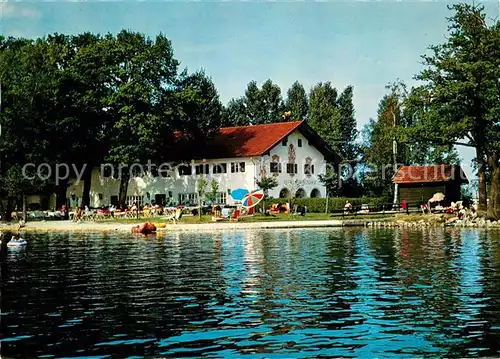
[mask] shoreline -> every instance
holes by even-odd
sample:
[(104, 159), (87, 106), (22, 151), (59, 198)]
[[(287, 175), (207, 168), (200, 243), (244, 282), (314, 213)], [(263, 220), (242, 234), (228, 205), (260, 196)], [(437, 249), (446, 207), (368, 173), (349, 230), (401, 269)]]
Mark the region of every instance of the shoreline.
[[(281, 229), (304, 228), (331, 228), (354, 227), (366, 227), (371, 220), (309, 220), (307, 221), (290, 221), (256, 222), (246, 222), (242, 221), (234, 223), (223, 222), (188, 224), (167, 224), (165, 228), (158, 228), (156, 232), (182, 232), (205, 231), (227, 231), (257, 229)], [(49, 222), (28, 222), (25, 227), (18, 230), (21, 232), (99, 232), (103, 233), (108, 232), (131, 232), (132, 227), (138, 224), (107, 223), (91, 222), (82, 222), (78, 223), (65, 221), (51, 221)], [(8, 224), (4, 225), (0, 225), (0, 231), (11, 232), (18, 231), (17, 224)], [(388, 218), (387, 221), (393, 220)]]
[[(174, 232), (202, 232), (271, 229), (300, 229), (323, 228), (363, 227), (374, 228), (415, 228), (466, 227), (499, 229), (500, 222), (495, 223), (473, 224), (457, 226), (452, 223), (448, 224), (443, 216), (437, 216), (410, 218), (403, 216), (391, 216), (386, 218), (368, 219), (326, 219), (295, 221), (270, 221), (248, 222), (243, 221), (233, 222), (189, 223), (166, 224), (166, 228), (158, 228), (157, 232), (161, 233)], [(114, 232), (131, 233), (132, 229), (137, 223), (99, 222), (81, 222), (77, 223), (70, 221), (39, 221), (35, 222), (28, 222), (25, 227), (18, 230), (18, 225), (13, 223), (6, 223), (0, 224), (0, 232), (68, 232), (79, 233), (83, 232), (96, 233), (107, 233)]]

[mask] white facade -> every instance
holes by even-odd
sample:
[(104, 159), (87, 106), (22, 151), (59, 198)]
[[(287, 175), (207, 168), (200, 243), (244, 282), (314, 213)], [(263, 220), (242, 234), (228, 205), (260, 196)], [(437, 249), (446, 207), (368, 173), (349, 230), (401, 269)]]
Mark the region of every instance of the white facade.
[[(185, 203), (197, 203), (197, 184), (201, 175), (196, 173), (196, 165), (204, 164), (203, 173), (208, 166), (208, 173), (202, 174), (208, 182), (205, 192), (211, 192), (211, 182), (214, 178), (219, 186), (219, 198), (217, 202), (230, 204), (234, 203), (228, 193), (237, 188), (245, 188), (252, 191), (257, 188), (256, 181), (263, 176), (275, 176), (279, 184), (275, 189), (268, 192), (271, 197), (289, 197), (290, 193), (297, 197), (324, 197), (326, 192), (324, 187), (318, 179), (318, 175), (325, 172), (325, 163), (323, 155), (297, 130), (286, 137), (286, 143), (281, 142), (269, 151), (268, 156), (228, 158), (192, 161), (190, 165), (193, 172), (189, 175), (179, 174), (179, 166), (170, 165), (172, 170), (169, 177), (163, 176), (153, 177), (150, 172), (142, 176), (132, 178), (129, 182), (127, 194), (129, 204), (137, 201), (142, 204), (149, 203), (169, 203), (175, 205)], [(96, 167), (92, 176), (90, 207), (98, 207), (107, 206), (117, 201), (119, 193), (120, 180), (101, 177), (101, 169)], [(67, 190), (67, 196), (73, 208), (81, 199), (83, 191), (83, 182), (74, 181)], [(306, 169), (313, 169), (315, 173), (305, 174)], [(297, 170), (296, 174), (286, 173)]]
[[(264, 165), (265, 163), (266, 176), (275, 176), (278, 182), (278, 186), (274, 189), (268, 192), (271, 197), (288, 197), (288, 194), (283, 196), (283, 192), (290, 191), (293, 197), (326, 197), (326, 190), (323, 184), (319, 181), (318, 174), (324, 174), (326, 169), (324, 157), (300, 132), (296, 130), (289, 135), (286, 140), (286, 146), (283, 141), (273, 148), (268, 156), (262, 156)], [(281, 173), (272, 173), (269, 164), (276, 160), (281, 163)], [(287, 166), (290, 162), (294, 162), (297, 166), (297, 174), (292, 175), (287, 172)], [(305, 173), (306, 159), (310, 159), (314, 172), (309, 175)], [(293, 145), (295, 154), (295, 160), (290, 158), (290, 145)], [(302, 194), (297, 195), (297, 192), (302, 192)]]

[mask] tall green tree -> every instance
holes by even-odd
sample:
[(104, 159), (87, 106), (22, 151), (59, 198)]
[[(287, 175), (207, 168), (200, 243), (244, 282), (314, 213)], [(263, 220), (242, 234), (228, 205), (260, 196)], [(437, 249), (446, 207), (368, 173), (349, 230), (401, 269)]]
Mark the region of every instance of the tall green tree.
[[(379, 196), (393, 196), (394, 193), (391, 179), (394, 174), (394, 165), (393, 142), (395, 135), (395, 131), (393, 125), (393, 120), (395, 101), (392, 95), (385, 95), (379, 103), (377, 120), (372, 119), (366, 124), (363, 130), (363, 143), (362, 147), (363, 155), (363, 162), (366, 167), (366, 171), (364, 181), (365, 188), (370, 195)], [(396, 158), (396, 163), (401, 163), (400, 158)]]
[(341, 153), (342, 143), (340, 128), (340, 112), (337, 106), (337, 90), (332, 86), (330, 82), (319, 83), (311, 89), (309, 97), (308, 121), (310, 126), (339, 154)]
[(0, 149), (1, 161), (0, 176), (3, 183), (10, 183), (9, 189), (0, 188), (1, 195), (8, 200), (8, 212), (12, 205), (20, 199), (15, 193), (25, 195), (54, 185), (53, 181), (45, 180), (40, 182), (35, 180), (27, 181), (22, 174), (22, 168), (25, 164), (30, 163), (37, 165), (44, 163), (51, 168), (62, 154), (54, 151), (54, 145), (62, 128), (61, 123), (57, 121), (60, 117), (61, 102), (59, 96), (60, 85), (64, 59), (64, 47), (51, 44), (45, 39), (30, 40), (9, 38), (2, 41), (0, 55), (0, 82), (2, 86), (2, 110), (0, 114), (0, 124), (2, 128), (2, 137), (0, 141)]
[(340, 119), (339, 118), (340, 132), (340, 136), (342, 140), (341, 149), (342, 156), (353, 163), (355, 163), (357, 158), (357, 148), (356, 144), (357, 132), (357, 127), (353, 102), (353, 87), (348, 85), (340, 95), (338, 99), (338, 104)]
[(264, 115), (260, 91), (256, 81), (251, 81), (247, 86), (244, 97), (244, 102), (246, 110), (245, 113), (248, 118), (248, 124), (260, 124)]
[(355, 115), (353, 101), (353, 86), (348, 86), (339, 96), (337, 89), (332, 86), (330, 82), (320, 83), (313, 87), (310, 93), (308, 115), (309, 123), (334, 149), (345, 161), (355, 162), (357, 156), (356, 143), (357, 133)]
[[(110, 144), (107, 159), (112, 162), (129, 166), (136, 163), (145, 163), (151, 156), (152, 151), (160, 147), (157, 138), (168, 137), (172, 130), (171, 126), (166, 122), (162, 112), (166, 110), (166, 104), (176, 102), (164, 99), (165, 96), (176, 96), (171, 89), (178, 86), (178, 80), (177, 71), (179, 63), (173, 56), (173, 49), (170, 41), (162, 35), (158, 35), (154, 41), (142, 34), (126, 31), (122, 31), (115, 37), (108, 35), (103, 45), (106, 52), (105, 65), (108, 69), (108, 74), (105, 81), (107, 86), (112, 89), (111, 94), (106, 98), (107, 112), (112, 118)], [(130, 174), (130, 167), (126, 167), (120, 174), (120, 184), (119, 201), (121, 205), (125, 204)]]
[[(337, 89), (332, 86), (330, 82), (319, 83), (312, 88), (309, 97), (308, 122), (311, 126), (334, 150), (341, 158), (342, 164), (350, 166), (350, 169), (345, 166), (339, 167), (335, 170), (336, 176), (341, 176), (343, 181), (334, 181), (338, 185), (337, 192), (351, 194), (359, 191), (357, 180), (352, 177), (358, 161), (358, 147), (356, 144), (357, 133), (355, 116), (353, 102), (353, 89), (350, 85), (339, 96)], [(333, 188), (329, 191), (333, 192)]]
[(363, 163), (366, 171), (364, 181), (366, 190), (371, 194), (377, 196), (392, 195), (396, 194), (392, 186), (391, 179), (399, 165), (459, 164), (458, 154), (452, 145), (434, 145), (421, 138), (412, 135), (414, 128), (418, 123), (419, 115), (418, 110), (414, 106), (407, 92), (403, 90), (399, 90), (394, 86), (404, 86), (402, 83), (388, 86), (389, 91), (380, 101), (376, 120), (372, 119), (366, 124), (362, 132), (362, 145)]
[(281, 94), (281, 90), (279, 86), (275, 84), (269, 79), (262, 86), (260, 93), (260, 99), (262, 106), (263, 117), (260, 119), (259, 123), (271, 123), (278, 122), (282, 121), (283, 117), (283, 100)]
[(222, 121), (222, 125), (226, 127), (237, 126), (245, 126), (250, 124), (250, 120), (248, 115), (244, 97), (236, 99), (231, 99), (223, 110)]
[[(89, 33), (85, 33), (69, 37), (64, 37), (57, 35), (48, 38), (51, 43), (64, 44), (67, 50), (67, 60), (64, 65), (64, 73), (59, 94), (61, 101), (61, 112), (57, 122), (59, 129), (55, 152), (63, 154), (64, 158), (62, 162), (76, 165), (78, 169), (83, 169), (83, 187), (82, 202), (90, 206), (90, 196), (92, 176), (92, 169), (102, 162), (107, 152), (112, 123), (112, 118), (106, 110), (108, 104), (107, 100), (112, 94), (112, 89), (106, 81), (109, 75), (109, 55), (102, 43), (107, 40), (101, 36)], [(65, 203), (68, 180), (63, 180), (56, 188), (58, 206)], [(94, 66), (98, 63), (102, 66)]]
[(199, 71), (192, 74), (185, 75), (180, 82), (180, 90), (177, 96), (180, 113), (179, 121), (175, 127), (192, 136), (196, 140), (202, 141), (207, 138), (212, 132), (220, 127), (222, 123), (222, 115), (223, 107), (220, 101), (218, 92), (211, 78), (206, 75), (204, 71)]
[(490, 202), (488, 208), (488, 215), (493, 218), (500, 218), (500, 169), (499, 165), (500, 141), (500, 128), (499, 124), (500, 110), (500, 89), (497, 82), (500, 77), (500, 23), (497, 19), (492, 25), (487, 25), (483, 6), (462, 3), (448, 7), (455, 12), (449, 19), (449, 34), (446, 43), (430, 46), (431, 54), (423, 56), (425, 69), (415, 77), (424, 83), (419, 92), (424, 95), (415, 99), (424, 109), (417, 133), (432, 142), (440, 144), (449, 144), (458, 143), (475, 148), (479, 183), (479, 202), (482, 209), (486, 204), (487, 190), (487, 174), (491, 173)]
[(419, 135), (415, 135), (418, 131), (421, 119), (424, 115), (423, 109), (413, 99), (420, 96), (420, 88), (412, 88), (409, 92), (405, 93), (398, 123), (394, 130), (398, 149), (399, 156), (398, 160), (405, 164), (418, 164), (422, 165), (429, 164), (447, 164), (460, 165), (460, 159), (457, 150), (451, 143), (445, 144), (434, 143)]
[(303, 86), (299, 81), (295, 81), (292, 86), (287, 92), (287, 96), (284, 107), (285, 111), (291, 111), (291, 119), (296, 120), (307, 120), (308, 110), (308, 101), (307, 94)]
[(247, 86), (244, 97), (237, 99), (232, 99), (224, 110), (223, 124), (226, 126), (234, 126), (254, 124), (262, 124), (278, 122), (283, 120), (283, 111), (284, 107), (280, 87), (270, 80), (266, 80), (260, 89), (256, 81), (251, 81)]

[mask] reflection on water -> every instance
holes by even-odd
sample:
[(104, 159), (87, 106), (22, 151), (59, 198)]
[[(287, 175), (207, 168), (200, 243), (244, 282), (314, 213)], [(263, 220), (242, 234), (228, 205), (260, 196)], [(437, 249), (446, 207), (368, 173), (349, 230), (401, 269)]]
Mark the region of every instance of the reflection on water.
[(424, 356), (471, 357), (500, 355), (500, 238), (498, 232), (467, 230), (441, 230), (339, 229), (185, 234), (165, 234), (152, 240), (124, 235), (60, 234), (30, 235), (27, 249), (1, 250), (1, 354), (13, 358), (88, 357), (236, 357), (246, 354), (257, 357), (407, 357)]

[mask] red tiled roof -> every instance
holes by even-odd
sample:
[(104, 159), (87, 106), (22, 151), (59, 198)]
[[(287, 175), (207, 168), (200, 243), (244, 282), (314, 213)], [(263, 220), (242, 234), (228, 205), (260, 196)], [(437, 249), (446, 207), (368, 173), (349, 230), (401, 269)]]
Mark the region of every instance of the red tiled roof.
[(222, 145), (235, 157), (245, 157), (258, 156), (262, 155), (273, 147), (298, 127), (303, 121), (294, 121), (292, 122), (285, 122), (247, 126), (231, 127), (221, 128), (213, 140), (218, 144)]
[(392, 179), (393, 183), (401, 184), (420, 183), (424, 183), (445, 182), (455, 180), (459, 181), (462, 183), (469, 183), (463, 171), (460, 166), (444, 165), (431, 165), (429, 166), (404, 166), (399, 169)]
[[(189, 149), (179, 150), (179, 147), (176, 148), (177, 155), (182, 155), (186, 156), (190, 159), (202, 158), (206, 159), (244, 157), (261, 156), (272, 148), (301, 125), (303, 121), (295, 121), (291, 122), (285, 122), (247, 126), (229, 127), (220, 128), (205, 145), (199, 143), (194, 146), (189, 146)], [(173, 135), (177, 140), (181, 140), (183, 136), (181, 132), (177, 132)]]
[(295, 130), (299, 130), (304, 137), (309, 141), (323, 154), (325, 159), (340, 161), (339, 157), (325, 141), (304, 121), (292, 121), (286, 122), (246, 126), (230, 127), (220, 128), (211, 135), (206, 143), (197, 142), (193, 143), (188, 136), (184, 136), (182, 132), (175, 132), (173, 144), (165, 150), (168, 152), (167, 156), (172, 160), (210, 159), (261, 156), (265, 154), (277, 145)]

